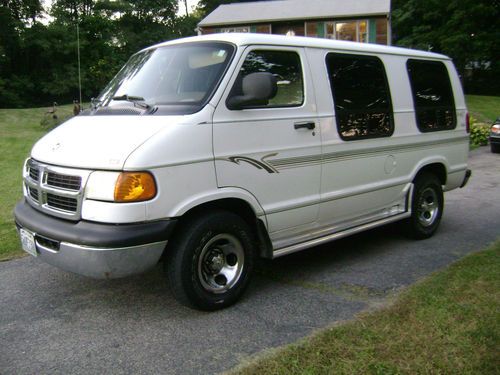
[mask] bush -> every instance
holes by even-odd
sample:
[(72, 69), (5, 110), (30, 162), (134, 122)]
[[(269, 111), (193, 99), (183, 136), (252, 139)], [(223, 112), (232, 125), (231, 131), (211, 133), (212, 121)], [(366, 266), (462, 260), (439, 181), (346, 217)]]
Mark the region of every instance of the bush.
[(471, 117), (470, 120), (470, 145), (475, 147), (480, 146), (486, 146), (488, 143), (488, 139), (490, 131), (490, 125), (484, 123), (478, 122), (475, 118)]

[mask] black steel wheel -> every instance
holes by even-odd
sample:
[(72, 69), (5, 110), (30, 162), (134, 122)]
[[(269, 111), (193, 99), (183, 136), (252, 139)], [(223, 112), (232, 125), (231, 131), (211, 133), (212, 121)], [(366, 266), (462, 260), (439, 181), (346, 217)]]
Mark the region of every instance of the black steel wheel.
[(436, 231), (440, 223), (443, 212), (444, 204), (443, 192), (441, 183), (435, 175), (430, 173), (423, 173), (418, 175), (414, 183), (413, 195), (411, 204), (412, 216), (405, 221), (405, 228), (408, 235), (416, 239), (423, 239), (431, 237)]
[(168, 246), (164, 269), (174, 296), (181, 303), (189, 307), (204, 310), (216, 310), (229, 306), (238, 300), (248, 285), (253, 268), (254, 258), (254, 242), (252, 233), (246, 222), (235, 213), (219, 210), (193, 217), (187, 220), (176, 230), (177, 234)]

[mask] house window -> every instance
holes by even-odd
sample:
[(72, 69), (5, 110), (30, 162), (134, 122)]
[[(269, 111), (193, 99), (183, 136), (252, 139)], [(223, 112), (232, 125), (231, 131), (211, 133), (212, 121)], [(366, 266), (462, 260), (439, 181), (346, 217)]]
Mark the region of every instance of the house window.
[(445, 65), (442, 62), (411, 59), (406, 63), (411, 85), (416, 116), (417, 124), (420, 131), (425, 132), (454, 129), (456, 125), (455, 105), (449, 76)]
[(360, 42), (367, 43), (368, 41), (367, 22), (365, 21), (358, 21), (357, 26), (358, 38), (358, 42)]
[(371, 138), (391, 136), (394, 130), (392, 104), (390, 92), (383, 63), (378, 57), (373, 56), (331, 53), (327, 55), (326, 61), (334, 103), (337, 126), (340, 137), (346, 141)]
[(275, 34), (281, 35), (298, 36), (304, 36), (305, 34), (305, 27), (304, 22), (295, 22), (291, 23), (286, 22), (282, 23), (273, 24), (272, 29), (272, 33)]
[(336, 39), (340, 40), (351, 41), (357, 41), (357, 22), (339, 22), (335, 23), (335, 29)]
[(238, 27), (232, 27), (222, 28), (218, 31), (221, 33), (249, 33), (250, 31), (250, 27), (248, 26), (240, 26)]
[(368, 42), (368, 29), (366, 20), (359, 20), (355, 21), (349, 21), (329, 22), (325, 23), (325, 37), (331, 39), (343, 40), (347, 41), (360, 42)]

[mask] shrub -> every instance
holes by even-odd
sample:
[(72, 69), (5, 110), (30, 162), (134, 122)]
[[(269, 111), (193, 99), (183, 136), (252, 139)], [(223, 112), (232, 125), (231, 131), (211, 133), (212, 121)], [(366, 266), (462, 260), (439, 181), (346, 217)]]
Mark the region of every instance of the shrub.
[(470, 120), (470, 142), (471, 146), (486, 146), (488, 143), (488, 139), (490, 131), (490, 125), (484, 123), (478, 122), (475, 118), (471, 117)]

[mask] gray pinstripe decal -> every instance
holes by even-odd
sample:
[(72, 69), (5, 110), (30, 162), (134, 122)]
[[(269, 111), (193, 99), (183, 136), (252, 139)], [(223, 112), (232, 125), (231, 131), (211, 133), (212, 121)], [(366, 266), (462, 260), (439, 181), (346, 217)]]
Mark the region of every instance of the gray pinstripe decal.
[(355, 159), (372, 157), (381, 154), (397, 152), (410, 152), (418, 150), (432, 149), (434, 147), (439, 145), (463, 143), (469, 139), (468, 135), (451, 139), (422, 142), (405, 145), (376, 147), (362, 151), (356, 150), (333, 152), (321, 155), (321, 154), (296, 157), (286, 158), (280, 158), (269, 160), (264, 159), (278, 155), (278, 153), (273, 153), (265, 155), (259, 161), (246, 156), (232, 156), (224, 158), (217, 158), (217, 160), (223, 160), (239, 164), (245, 162), (259, 169), (263, 169), (269, 173), (279, 173), (280, 170), (303, 167), (310, 165), (350, 160)]
[(241, 162), (245, 162), (259, 169), (263, 169), (269, 173), (279, 173), (277, 169), (272, 165), (264, 160), (269, 157), (276, 156), (278, 153), (274, 153), (263, 156), (260, 161), (249, 157), (243, 156), (232, 156), (225, 158), (216, 158), (216, 160), (223, 160), (231, 162), (239, 165)]

